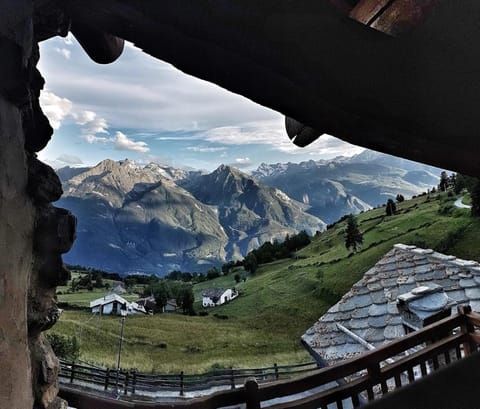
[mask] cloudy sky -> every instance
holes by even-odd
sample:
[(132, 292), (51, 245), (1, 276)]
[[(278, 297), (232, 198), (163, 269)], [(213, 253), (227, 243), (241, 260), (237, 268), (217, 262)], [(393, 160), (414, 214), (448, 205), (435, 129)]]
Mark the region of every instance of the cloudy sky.
[(141, 162), (155, 161), (176, 166), (212, 170), (222, 163), (248, 170), (256, 168), (260, 163), (293, 162), (354, 154), (363, 150), (326, 135), (306, 149), (296, 148), (289, 140), (284, 129), (283, 116), (217, 86), (184, 74), (168, 64), (151, 58), (131, 45), (127, 46), (121, 58), (113, 64), (103, 66), (95, 64), (86, 56), (73, 37), (51, 39), (41, 45), (40, 69), (46, 80), (46, 87), (41, 96), (41, 103), (55, 130), (54, 138), (39, 157), (57, 167), (64, 166), (93, 165), (106, 158), (118, 160), (127, 158)]

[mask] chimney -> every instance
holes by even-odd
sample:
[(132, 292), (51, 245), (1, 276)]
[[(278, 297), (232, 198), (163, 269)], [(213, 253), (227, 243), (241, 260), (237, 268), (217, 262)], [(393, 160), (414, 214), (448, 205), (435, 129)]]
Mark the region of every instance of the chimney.
[(406, 333), (412, 332), (422, 328), (434, 322), (451, 315), (451, 309), (455, 302), (451, 300), (440, 285), (431, 283), (427, 285), (416, 287), (409, 292), (398, 296), (397, 301), (397, 306), (401, 316), (403, 325)]

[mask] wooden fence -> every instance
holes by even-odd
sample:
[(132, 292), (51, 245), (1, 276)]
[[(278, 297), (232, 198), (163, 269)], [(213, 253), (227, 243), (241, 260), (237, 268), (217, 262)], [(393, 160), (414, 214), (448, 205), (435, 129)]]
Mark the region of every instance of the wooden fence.
[(227, 386), (233, 389), (244, 384), (248, 378), (253, 377), (260, 383), (276, 381), (303, 375), (317, 371), (319, 366), (314, 362), (284, 366), (275, 364), (270, 367), (247, 369), (225, 369), (212, 371), (204, 374), (194, 375), (182, 373), (174, 374), (151, 374), (143, 373), (132, 370), (128, 371), (119, 370), (117, 383), (117, 370), (99, 368), (91, 365), (60, 360), (60, 373), (62, 384), (70, 384), (89, 385), (97, 389), (101, 388), (106, 391), (119, 389), (124, 395), (149, 394), (164, 392), (178, 392), (178, 396), (184, 396), (185, 392), (208, 390), (215, 387), (223, 387)]
[[(246, 405), (246, 409), (260, 409), (263, 405), (273, 409), (300, 408), (304, 409), (331, 408), (343, 409), (347, 405), (357, 408), (365, 401), (371, 401), (407, 384), (415, 382), (416, 378), (421, 377), (466, 356), (479, 349), (480, 337), (477, 330), (480, 326), (480, 315), (472, 312), (467, 307), (458, 314), (444, 319), (377, 349), (337, 365), (317, 370), (315, 373), (292, 380), (259, 385), (257, 378), (248, 378), (243, 387), (215, 393), (207, 397), (199, 398), (173, 403), (120, 402), (106, 399), (66, 389), (62, 390), (63, 396), (77, 409), (119, 409), (123, 408), (150, 409), (184, 408), (193, 409), (211, 409), (237, 405)], [(288, 397), (289, 401), (281, 400)]]

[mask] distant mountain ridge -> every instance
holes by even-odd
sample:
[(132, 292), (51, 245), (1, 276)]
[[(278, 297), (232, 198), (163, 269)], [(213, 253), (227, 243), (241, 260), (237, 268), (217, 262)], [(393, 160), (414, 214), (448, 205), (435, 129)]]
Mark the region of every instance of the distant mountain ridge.
[(331, 160), (309, 161), (298, 163), (261, 164), (258, 169), (252, 172), (252, 176), (266, 185), (280, 189), (294, 199), (311, 205), (308, 212), (329, 223), (337, 220), (345, 214), (361, 212), (385, 203), (388, 198), (395, 198), (398, 193), (408, 197), (418, 194), (438, 184), (441, 170), (430, 166), (367, 150), (350, 158), (340, 157)]
[(272, 239), (282, 239), (287, 235), (305, 229), (311, 232), (325, 229), (325, 222), (305, 212), (307, 206), (291, 199), (283, 193), (259, 183), (240, 171), (226, 166), (221, 166), (209, 175), (153, 164), (141, 166), (127, 160), (118, 162), (106, 159), (94, 167), (75, 170), (65, 168), (58, 171), (63, 183), (64, 195), (58, 204), (70, 210), (78, 217), (77, 240), (73, 248), (65, 257), (66, 262), (96, 267), (125, 274), (130, 273), (151, 273), (164, 274), (175, 269), (187, 271), (204, 271), (214, 265), (218, 265), (232, 258), (241, 258), (249, 251)]

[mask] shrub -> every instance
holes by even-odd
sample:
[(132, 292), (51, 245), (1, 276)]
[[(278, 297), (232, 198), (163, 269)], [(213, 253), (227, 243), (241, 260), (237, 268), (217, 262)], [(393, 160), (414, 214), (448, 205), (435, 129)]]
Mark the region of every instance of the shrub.
[(80, 346), (75, 336), (66, 336), (55, 333), (47, 333), (46, 336), (53, 350), (58, 357), (69, 361), (73, 361), (77, 360), (80, 354)]
[(451, 215), (454, 209), (454, 206), (450, 204), (447, 204), (442, 206), (438, 209), (438, 213), (442, 215)]

